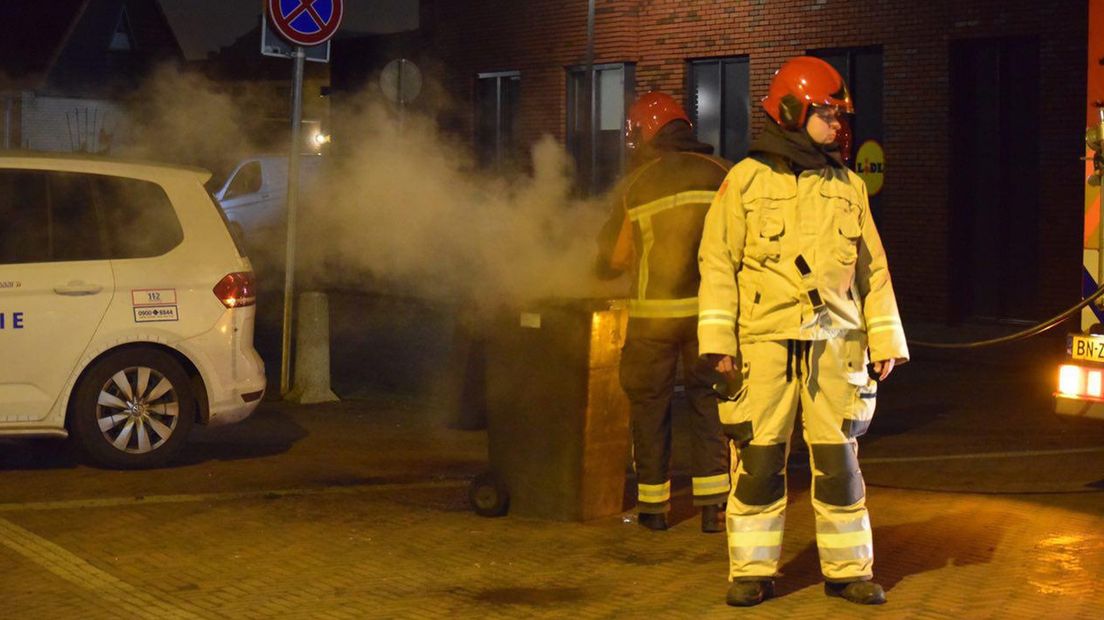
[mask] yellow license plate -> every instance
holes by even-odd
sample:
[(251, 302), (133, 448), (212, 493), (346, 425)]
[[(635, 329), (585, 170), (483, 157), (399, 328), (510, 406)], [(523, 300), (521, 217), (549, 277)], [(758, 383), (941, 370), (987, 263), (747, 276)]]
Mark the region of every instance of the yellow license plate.
[(1073, 360), (1082, 360), (1104, 362), (1104, 337), (1100, 336), (1087, 336), (1073, 335), (1070, 344), (1070, 353)]

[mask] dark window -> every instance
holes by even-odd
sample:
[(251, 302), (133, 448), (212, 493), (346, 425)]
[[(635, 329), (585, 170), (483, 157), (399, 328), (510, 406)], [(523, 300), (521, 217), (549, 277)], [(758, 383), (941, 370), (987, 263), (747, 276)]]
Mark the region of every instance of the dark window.
[(587, 192), (597, 193), (608, 189), (622, 173), (625, 155), (624, 126), (627, 103), (634, 91), (634, 66), (630, 64), (612, 64), (593, 66), (593, 83), (583, 66), (569, 69), (567, 87), (568, 103), (567, 134), (568, 148), (576, 164), (577, 176), (582, 189)]
[(133, 50), (133, 38), (127, 13), (125, 7), (121, 12), (111, 39), (109, 46), (109, 50), (113, 51), (128, 52)]
[(518, 115), (520, 88), (520, 73), (516, 72), (487, 73), (479, 75), (477, 83), (476, 136), (477, 153), (480, 165), (500, 169), (508, 166), (515, 161), (518, 154)]
[(242, 166), (234, 177), (230, 184), (224, 197), (226, 199), (248, 194), (259, 192), (262, 185), (262, 172), (260, 162), (252, 161)]
[(41, 172), (5, 170), (0, 172), (0, 263), (4, 264), (45, 262), (49, 260), (49, 214), (45, 175)]
[(94, 178), (97, 201), (110, 242), (111, 258), (117, 259), (150, 257), (162, 255), (178, 245), (183, 239), (183, 233), (171, 201), (160, 186), (151, 182), (118, 177), (100, 176)]
[(952, 219), (951, 233), (955, 318), (1006, 321), (1033, 321), (1038, 303), (1039, 260), (1040, 162), (1041, 79), (1039, 41), (1034, 38), (1005, 38), (956, 41), (950, 43), (950, 200)]
[(714, 147), (714, 153), (736, 162), (747, 155), (750, 126), (749, 71), (747, 57), (728, 58), (696, 60), (689, 62), (688, 81), (688, 100), (687, 112), (693, 122), (698, 139)]
[(48, 172), (49, 256), (51, 261), (101, 260), (108, 257), (103, 242), (102, 230), (92, 196), (91, 175), (72, 173)]
[(111, 176), (59, 172), (6, 170), (0, 172), (0, 260), (3, 264), (95, 260), (147, 257), (163, 254), (182, 242), (183, 234), (172, 205), (162, 189), (154, 183)]

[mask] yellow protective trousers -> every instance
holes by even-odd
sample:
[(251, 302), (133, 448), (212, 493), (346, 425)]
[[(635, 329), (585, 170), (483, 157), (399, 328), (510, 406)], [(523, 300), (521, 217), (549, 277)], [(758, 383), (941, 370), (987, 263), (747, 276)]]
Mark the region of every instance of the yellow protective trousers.
[(722, 401), (718, 411), (733, 452), (732, 490), (727, 503), (726, 524), (732, 580), (771, 578), (777, 574), (781, 552), (786, 504), (786, 467), (790, 440), (799, 404), (803, 415), (804, 438), (809, 448), (812, 473), (812, 501), (821, 569), (826, 580), (842, 582), (868, 579), (872, 577), (873, 553), (871, 527), (865, 504), (865, 487), (858, 464), (856, 438), (866, 431), (874, 410), (877, 385), (866, 373), (866, 334), (856, 330), (834, 339), (810, 341), (790, 340), (741, 343), (739, 363), (744, 381), (732, 401)]

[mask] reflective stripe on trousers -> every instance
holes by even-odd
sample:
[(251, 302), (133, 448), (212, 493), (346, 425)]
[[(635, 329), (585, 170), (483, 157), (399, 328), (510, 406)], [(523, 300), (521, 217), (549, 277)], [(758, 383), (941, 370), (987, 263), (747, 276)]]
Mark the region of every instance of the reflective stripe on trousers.
[(785, 498), (757, 513), (740, 514), (739, 509), (733, 510), (732, 502), (730, 497), (726, 520), (726, 526), (730, 561), (733, 566), (738, 565), (741, 570), (732, 577), (763, 576), (773, 576), (777, 571), (783, 539)]
[(670, 481), (666, 481), (661, 484), (648, 484), (642, 483), (638, 484), (638, 501), (649, 504), (664, 504), (670, 500)]
[(697, 498), (709, 496), (719, 496), (718, 504), (722, 503), (730, 491), (730, 476), (728, 472), (711, 476), (696, 476), (691, 479), (692, 489), (692, 494)]

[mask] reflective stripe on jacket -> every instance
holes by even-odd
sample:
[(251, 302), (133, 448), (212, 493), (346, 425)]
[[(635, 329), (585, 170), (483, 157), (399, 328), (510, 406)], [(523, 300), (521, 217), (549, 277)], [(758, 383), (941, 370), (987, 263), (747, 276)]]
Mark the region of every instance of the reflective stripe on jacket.
[(871, 360), (907, 360), (909, 356), (883, 247), (871, 216), (865, 183), (853, 172), (843, 169), (807, 170), (795, 176), (781, 160), (746, 158), (731, 169), (708, 211), (700, 248), (699, 336), (700, 352), (737, 355), (740, 341), (786, 340), (825, 340), (853, 330), (867, 331)]
[(723, 159), (689, 151), (670, 151), (642, 165), (616, 188), (617, 202), (600, 238), (600, 252), (609, 267), (616, 269), (630, 266), (610, 263), (610, 259), (620, 252), (615, 251), (617, 232), (631, 226), (633, 250), (631, 266), (633, 277), (629, 308), (629, 317), (659, 319), (696, 317), (698, 313), (697, 295), (700, 276), (697, 266), (697, 252), (706, 213), (731, 163)]

